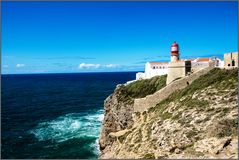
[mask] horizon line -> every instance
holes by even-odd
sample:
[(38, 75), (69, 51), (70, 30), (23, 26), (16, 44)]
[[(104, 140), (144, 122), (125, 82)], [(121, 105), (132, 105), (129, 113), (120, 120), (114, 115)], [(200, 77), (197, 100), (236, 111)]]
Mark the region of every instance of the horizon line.
[(45, 73), (3, 73), (5, 74), (1, 73), (1, 75), (20, 75), (35, 74), (79, 74), (77, 73), (81, 74), (84, 73), (88, 74), (95, 73), (120, 73), (124, 72), (122, 73), (131, 72), (144, 72), (142, 71), (102, 71), (104, 72), (98, 71), (100, 72), (61, 72), (57, 73), (59, 72)]

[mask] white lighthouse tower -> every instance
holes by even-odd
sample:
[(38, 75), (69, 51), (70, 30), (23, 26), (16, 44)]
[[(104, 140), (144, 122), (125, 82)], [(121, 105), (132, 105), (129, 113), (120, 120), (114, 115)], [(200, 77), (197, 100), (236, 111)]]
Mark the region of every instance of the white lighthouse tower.
[(177, 62), (179, 59), (179, 46), (176, 42), (175, 40), (174, 42), (171, 46), (171, 62)]

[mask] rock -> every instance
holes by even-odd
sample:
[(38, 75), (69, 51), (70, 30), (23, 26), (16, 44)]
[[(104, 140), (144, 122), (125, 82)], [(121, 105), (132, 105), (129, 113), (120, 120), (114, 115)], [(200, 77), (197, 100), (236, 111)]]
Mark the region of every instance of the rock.
[(106, 99), (104, 105), (105, 113), (100, 137), (99, 141), (100, 145), (101, 154), (99, 158), (106, 159), (120, 159), (155, 158), (174, 159), (178, 158), (185, 159), (187, 158), (192, 159), (202, 158), (207, 159), (212, 158), (216, 159), (223, 158), (238, 158), (238, 137), (237, 133), (238, 129), (237, 90), (237, 70), (213, 70), (213, 71), (201, 77), (195, 83), (191, 83), (189, 87), (175, 93), (162, 103), (153, 106), (148, 110), (143, 113), (134, 112), (133, 107), (133, 99), (128, 99), (124, 97), (130, 93), (125, 93), (122, 89), (123, 86), (118, 86), (115, 90), (113, 94)]
[(180, 149), (176, 148), (175, 151), (176, 154), (178, 154), (182, 151)]

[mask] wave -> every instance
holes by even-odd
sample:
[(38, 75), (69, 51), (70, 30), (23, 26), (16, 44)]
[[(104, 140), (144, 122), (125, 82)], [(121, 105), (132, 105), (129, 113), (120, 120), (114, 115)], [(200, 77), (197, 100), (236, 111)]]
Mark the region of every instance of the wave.
[(54, 120), (49, 121), (40, 123), (37, 126), (37, 127), (29, 131), (29, 133), (34, 135), (39, 141), (45, 141), (50, 140), (50, 141), (58, 143), (66, 141), (75, 138), (90, 138), (94, 139), (90, 145), (90, 148), (94, 148), (94, 152), (99, 153), (98, 139), (99, 137), (100, 131), (100, 127), (104, 116), (103, 114), (103, 110), (98, 110), (97, 112), (89, 113), (91, 114), (83, 113), (72, 113), (64, 115), (59, 117)]

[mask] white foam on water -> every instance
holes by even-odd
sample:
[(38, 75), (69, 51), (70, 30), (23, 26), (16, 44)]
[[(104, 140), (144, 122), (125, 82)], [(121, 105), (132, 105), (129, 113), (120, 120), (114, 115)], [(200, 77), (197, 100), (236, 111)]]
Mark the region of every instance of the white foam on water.
[(102, 122), (104, 118), (104, 114), (101, 114), (98, 116), (98, 120)]
[[(101, 122), (102, 122), (104, 116), (103, 113), (103, 109), (98, 111), (90, 114), (74, 113), (64, 115), (59, 117), (54, 120), (49, 121), (45, 122), (39, 123), (37, 127), (29, 131), (29, 133), (34, 135), (39, 141), (43, 141), (50, 140), (54, 142), (61, 142), (66, 141), (73, 138), (77, 138), (92, 137), (96, 139), (96, 140), (99, 138)], [(97, 141), (96, 143), (92, 144), (96, 150), (99, 148), (98, 143)]]
[(98, 148), (100, 148), (99, 144), (99, 140), (98, 137), (95, 141), (95, 143), (90, 144), (90, 149), (91, 147), (95, 155), (99, 155), (100, 153), (100, 149)]
[(70, 128), (76, 129), (80, 127), (80, 123), (78, 121), (74, 121), (70, 126)]
[(89, 114), (83, 113), (72, 113), (61, 116), (53, 120), (44, 122), (38, 124), (37, 127), (29, 131), (29, 133), (34, 135), (39, 141), (45, 141), (49, 140), (57, 144), (74, 138), (85, 138), (90, 137), (94, 139), (95, 137), (95, 141), (94, 141), (88, 145), (89, 149), (96, 155), (100, 155), (99, 144), (99, 137), (101, 124), (103, 120), (104, 117), (103, 110), (98, 110), (97, 112), (93, 111)]

